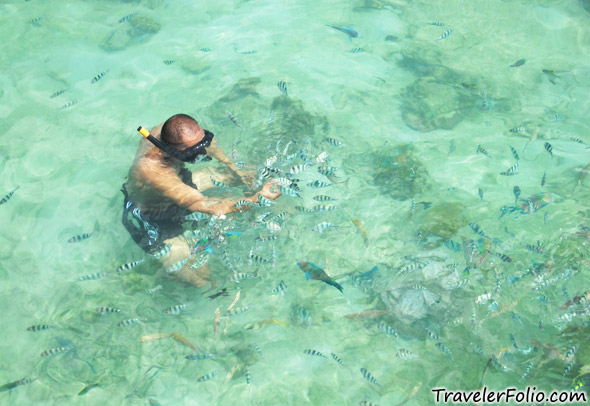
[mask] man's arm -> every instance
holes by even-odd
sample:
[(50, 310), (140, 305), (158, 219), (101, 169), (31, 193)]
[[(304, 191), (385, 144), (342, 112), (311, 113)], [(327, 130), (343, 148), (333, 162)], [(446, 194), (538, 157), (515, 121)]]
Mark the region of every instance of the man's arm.
[(255, 172), (249, 171), (240, 171), (235, 164), (224, 152), (218, 145), (216, 140), (213, 140), (212, 144), (207, 148), (207, 155), (211, 156), (227, 166), (233, 173), (241, 179), (244, 184), (251, 189), (256, 181), (256, 177)]
[(171, 168), (152, 168), (148, 166), (141, 170), (139, 176), (152, 185), (164, 196), (174, 201), (179, 205), (193, 211), (197, 211), (208, 214), (223, 215), (239, 209), (234, 206), (238, 200), (245, 200), (252, 203), (256, 203), (259, 198), (260, 192), (247, 198), (233, 199), (224, 199), (205, 196), (195, 189), (185, 184)]

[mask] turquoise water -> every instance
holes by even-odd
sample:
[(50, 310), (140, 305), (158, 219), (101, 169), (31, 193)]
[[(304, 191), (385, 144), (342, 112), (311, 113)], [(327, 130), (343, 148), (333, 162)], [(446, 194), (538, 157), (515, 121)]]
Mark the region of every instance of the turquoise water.
[[(569, 390), (577, 380), (589, 387), (588, 309), (584, 301), (590, 257), (589, 182), (590, 7), (586, 1), (363, 1), (199, 2), (154, 0), (53, 2), (30, 1), (1, 2), (0, 13), (4, 40), (0, 60), (0, 198), (19, 187), (0, 208), (1, 305), (0, 384), (36, 377), (36, 381), (0, 393), (1, 404), (155, 404), (356, 405), (363, 401), (379, 404), (434, 405), (433, 387), (466, 390), (533, 386), (547, 390)], [(274, 167), (285, 170), (308, 161), (310, 166), (299, 175), (302, 198), (281, 196), (271, 208), (255, 208), (223, 223), (242, 234), (215, 247), (209, 261), (217, 287), (194, 289), (167, 276), (158, 262), (150, 258), (123, 276), (114, 271), (120, 265), (145, 258), (120, 223), (123, 197), (120, 191), (139, 143), (137, 125), (154, 126), (180, 111), (194, 116), (235, 160), (258, 169), (276, 155)], [(319, 281), (307, 281), (295, 261), (318, 263), (343, 286), (343, 293)], [(324, 150), (341, 183), (319, 190), (305, 185), (315, 180), (329, 182), (312, 161)], [(140, 342), (140, 337), (178, 332), (211, 358), (195, 362), (184, 358), (196, 352), (172, 337)], [(267, 212), (286, 214), (280, 231), (272, 233), (256, 218)], [(225, 250), (235, 269), (258, 277), (235, 283), (220, 255)], [(277, 264), (250, 265), (249, 253), (268, 259), (274, 244)], [(295, 206), (310, 208), (318, 204), (339, 206), (331, 212), (300, 213)], [(237, 307), (252, 307), (238, 316), (222, 316), (240, 291)], [(522, 191), (516, 203), (526, 208), (502, 215), (501, 207), (515, 205), (514, 186)], [(356, 39), (325, 25), (355, 28)], [(321, 233), (311, 231), (321, 221), (338, 226)], [(96, 306), (120, 308), (120, 313), (99, 315)], [(187, 304), (179, 315), (164, 314), (166, 307)], [(527, 197), (551, 192), (549, 205)], [(101, 280), (77, 281), (81, 276), (107, 272)], [(40, 357), (44, 350), (66, 346), (66, 352)], [(214, 337), (215, 309), (222, 314), (218, 337)], [(93, 232), (89, 239), (67, 244), (69, 237)], [(55, 328), (31, 333), (26, 327), (47, 324)], [(517, 163), (511, 145), (519, 157), (514, 176), (500, 175)], [(337, 200), (319, 203), (311, 198), (320, 193)], [(130, 327), (117, 326), (122, 319), (142, 319)], [(256, 236), (277, 235), (277, 241), (259, 242)], [(366, 369), (380, 385), (365, 380), (360, 368)], [(213, 193), (241, 195), (240, 187)], [(264, 321), (279, 320), (250, 330), (245, 326)], [(283, 280), (287, 288), (283, 293), (270, 294)], [(231, 123), (226, 112), (232, 112), (244, 130)], [(207, 299), (224, 287), (230, 295)], [(214, 371), (218, 375), (201, 383), (197, 379)], [(328, 358), (306, 354), (304, 350), (317, 350)], [(85, 394), (77, 395), (86, 385), (98, 384)], [(468, 223), (475, 223), (486, 236), (478, 235)], [(332, 146), (325, 138), (340, 140), (342, 147)], [(380, 326), (388, 325), (398, 336), (389, 335)], [(285, 81), (287, 96), (276, 85)]]

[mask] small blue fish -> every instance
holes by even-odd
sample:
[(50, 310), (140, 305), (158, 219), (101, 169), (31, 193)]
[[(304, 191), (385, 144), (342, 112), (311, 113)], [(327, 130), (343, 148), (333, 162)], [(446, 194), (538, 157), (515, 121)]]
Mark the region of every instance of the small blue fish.
[(334, 26), (330, 25), (325, 25), (331, 28), (335, 29), (344, 33), (348, 36), (349, 40), (352, 41), (352, 38), (358, 38), (358, 32), (351, 28), (347, 28)]

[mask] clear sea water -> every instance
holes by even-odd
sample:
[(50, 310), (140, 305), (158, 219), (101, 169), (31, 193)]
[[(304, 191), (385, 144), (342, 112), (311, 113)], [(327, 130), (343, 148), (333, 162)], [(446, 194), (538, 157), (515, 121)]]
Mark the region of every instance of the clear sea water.
[[(589, 241), (590, 83), (590, 5), (588, 1), (293, 1), (20, 1), (1, 1), (0, 104), (0, 198), (18, 188), (0, 208), (0, 326), (0, 385), (35, 377), (36, 381), (0, 392), (0, 405), (38, 405), (357, 405), (363, 401), (381, 404), (434, 405), (433, 387), (467, 390), (535, 387), (546, 390), (568, 390), (577, 382), (590, 387), (590, 346), (588, 342)], [(139, 142), (138, 125), (153, 126), (180, 112), (192, 115), (214, 134), (223, 148), (249, 167), (260, 168), (270, 156), (278, 156), (274, 167), (286, 170), (326, 152), (340, 182), (322, 190), (305, 186), (313, 180), (330, 181), (312, 164), (300, 174), (301, 198), (282, 196), (271, 208), (254, 208), (225, 222), (241, 235), (213, 248), (209, 261), (217, 286), (210, 291), (185, 285), (167, 276), (152, 258), (122, 276), (115, 273), (116, 267), (145, 257), (120, 223), (123, 197), (120, 191)], [(343, 286), (343, 293), (319, 281), (307, 280), (295, 261), (319, 264)], [(143, 335), (178, 332), (212, 358), (196, 362), (184, 358), (195, 351), (170, 337), (141, 343)], [(274, 243), (254, 240), (271, 233), (257, 217), (267, 212), (286, 213)], [(258, 276), (235, 283), (220, 256), (224, 249), (237, 270)], [(274, 244), (278, 256), (275, 266), (250, 264), (249, 252), (268, 259)], [(244, 314), (222, 317), (239, 290), (238, 307), (251, 306)], [(339, 206), (331, 212), (300, 213), (295, 206), (310, 208), (318, 204)], [(551, 192), (552, 202), (542, 208), (540, 200), (528, 197)], [(81, 276), (106, 271), (104, 279), (78, 282)], [(65, 346), (66, 352), (47, 357), (39, 356), (44, 350)], [(214, 337), (214, 309), (222, 313), (219, 335)], [(182, 303), (188, 307), (176, 316), (162, 310)], [(320, 233), (311, 230), (322, 221), (338, 226)], [(95, 307), (117, 307), (121, 313), (100, 315)], [(93, 232), (85, 241), (66, 243), (70, 236)], [(267, 320), (279, 320), (255, 330), (246, 325)], [(117, 326), (120, 321), (135, 318), (142, 321), (130, 327)], [(312, 196), (326, 194), (337, 201), (318, 203)], [(55, 327), (34, 333), (26, 327), (45, 324)], [(281, 295), (268, 293), (283, 281), (287, 288)], [(354, 38), (327, 25), (356, 30)], [(230, 296), (206, 298), (225, 287)], [(230, 111), (244, 127), (243, 131), (227, 118)], [(502, 216), (502, 206), (516, 206), (521, 208)], [(364, 378), (360, 368), (366, 369), (380, 385)], [(334, 138), (345, 145), (336, 148), (325, 139)], [(219, 373), (208, 381), (197, 379), (214, 371)], [(240, 188), (219, 193), (240, 196)], [(278, 81), (286, 83), (287, 95), (280, 92)], [(386, 334), (384, 324), (393, 329), (398, 337)], [(517, 162), (513, 176), (502, 175)], [(83, 387), (100, 384), (81, 395)], [(327, 357), (306, 354), (314, 349)], [(145, 289), (163, 287), (150, 295)]]

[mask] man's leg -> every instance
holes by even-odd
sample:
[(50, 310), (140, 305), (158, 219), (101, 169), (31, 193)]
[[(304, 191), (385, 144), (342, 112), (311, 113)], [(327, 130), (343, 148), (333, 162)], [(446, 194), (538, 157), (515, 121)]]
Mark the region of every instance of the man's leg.
[[(212, 282), (208, 279), (211, 273), (210, 269), (207, 264), (204, 265), (197, 269), (190, 269), (190, 266), (199, 258), (196, 256), (190, 259), (180, 270), (173, 273), (176, 277), (197, 287), (204, 287)], [(166, 255), (159, 259), (163, 267), (167, 268), (185, 259), (191, 255), (190, 248), (186, 240), (183, 236), (178, 236), (165, 240), (163, 244), (170, 244), (170, 252)]]

